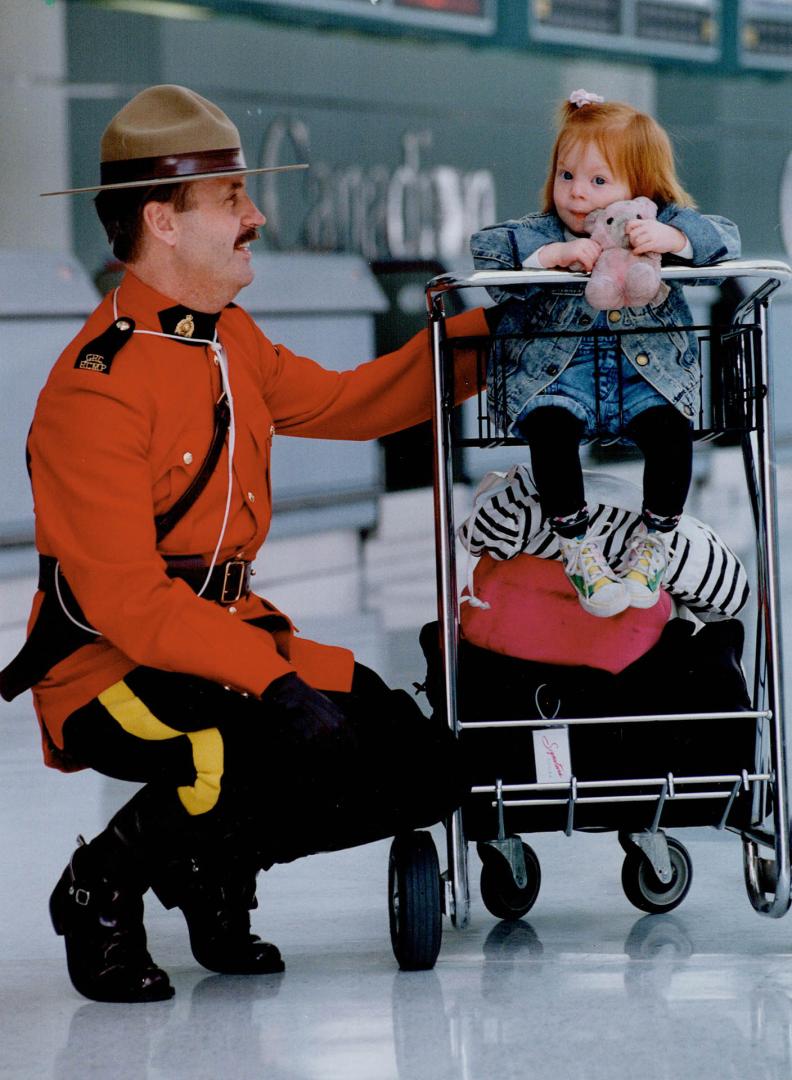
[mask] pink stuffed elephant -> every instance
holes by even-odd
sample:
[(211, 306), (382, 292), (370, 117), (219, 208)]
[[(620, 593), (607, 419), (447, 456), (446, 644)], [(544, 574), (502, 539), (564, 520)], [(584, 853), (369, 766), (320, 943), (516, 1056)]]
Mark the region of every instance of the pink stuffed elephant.
[(656, 218), (657, 208), (654, 202), (644, 196), (633, 199), (614, 202), (605, 208), (592, 211), (585, 219), (584, 228), (601, 247), (602, 251), (593, 268), (585, 292), (585, 298), (592, 307), (599, 310), (627, 307), (642, 307), (653, 302), (660, 303), (668, 293), (668, 289), (660, 280), (661, 255), (657, 254), (634, 255), (625, 231), (626, 223), (637, 218)]

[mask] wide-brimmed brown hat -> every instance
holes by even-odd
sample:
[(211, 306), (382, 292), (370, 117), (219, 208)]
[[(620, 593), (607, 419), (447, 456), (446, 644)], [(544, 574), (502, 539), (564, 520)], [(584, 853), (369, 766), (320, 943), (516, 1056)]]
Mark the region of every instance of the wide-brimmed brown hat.
[(137, 95), (114, 116), (105, 130), (101, 142), (100, 183), (93, 186), (41, 193), (46, 196), (139, 187), (259, 173), (276, 172), (307, 168), (306, 163), (258, 168), (247, 168), (238, 129), (221, 109), (197, 93), (185, 87), (165, 84), (148, 88)]

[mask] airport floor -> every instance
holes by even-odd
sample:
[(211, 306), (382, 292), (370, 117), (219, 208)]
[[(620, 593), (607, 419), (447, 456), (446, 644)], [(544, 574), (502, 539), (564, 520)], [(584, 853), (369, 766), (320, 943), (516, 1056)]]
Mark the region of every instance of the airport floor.
[[(89, 773), (62, 775), (42, 767), (28, 698), (0, 710), (0, 818), (3, 840), (0, 885), (0, 1077), (9, 1080), (179, 1080), (497, 1080), (770, 1080), (792, 1076), (792, 916), (772, 921), (755, 913), (745, 892), (740, 838), (713, 830), (678, 830), (693, 857), (694, 875), (689, 897), (669, 915), (644, 915), (628, 902), (619, 883), (623, 853), (612, 833), (528, 836), (542, 863), (542, 887), (535, 906), (521, 921), (501, 923), (486, 911), (478, 892), (479, 860), (470, 849), (471, 923), (464, 931), (444, 922), (442, 949), (434, 971), (399, 972), (389, 941), (387, 895), (388, 842), (302, 860), (261, 874), (253, 928), (283, 952), (287, 970), (281, 976), (237, 977), (212, 975), (194, 963), (181, 914), (146, 898), (150, 949), (177, 989), (173, 1001), (141, 1006), (98, 1004), (81, 999), (68, 982), (62, 944), (48, 921), (47, 900), (79, 833), (93, 836), (134, 789)], [(369, 576), (370, 602), (345, 615), (306, 611), (300, 625), (304, 634), (349, 645), (394, 684), (408, 687), (424, 675), (416, 631), (431, 608), (432, 581), (417, 578), (413, 559), (411, 577), (384, 590), (374, 565)], [(444, 831), (434, 828), (442, 868), (446, 865)], [(3, 604), (15, 602), (13, 580), (3, 594)], [(8, 631), (0, 646), (7, 653), (14, 631)]]

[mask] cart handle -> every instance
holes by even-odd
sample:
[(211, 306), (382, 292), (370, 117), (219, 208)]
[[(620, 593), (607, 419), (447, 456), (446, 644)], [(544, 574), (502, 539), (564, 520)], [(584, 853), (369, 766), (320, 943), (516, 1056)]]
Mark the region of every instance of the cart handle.
[[(589, 274), (555, 269), (530, 269), (526, 270), (488, 270), (476, 271), (466, 276), (449, 273), (437, 276), (426, 284), (427, 307), (431, 315), (434, 311), (436, 298), (445, 292), (459, 289), (497, 286), (501, 287), (539, 285), (555, 285), (577, 281), (586, 282)], [(661, 279), (702, 284), (710, 281), (720, 281), (726, 278), (761, 278), (762, 283), (755, 292), (761, 293), (763, 298), (792, 279), (792, 269), (784, 262), (766, 259), (754, 260), (728, 260), (712, 266), (701, 267), (681, 266), (668, 266), (660, 269)], [(744, 303), (760, 298), (752, 294)]]

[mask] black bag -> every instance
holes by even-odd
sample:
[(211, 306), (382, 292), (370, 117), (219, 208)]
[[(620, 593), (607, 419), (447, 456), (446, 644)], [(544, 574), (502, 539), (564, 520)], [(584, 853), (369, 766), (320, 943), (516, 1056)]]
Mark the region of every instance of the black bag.
[[(458, 705), (460, 721), (546, 718), (560, 723), (569, 718), (750, 710), (751, 704), (740, 664), (745, 633), (739, 620), (726, 620), (707, 624), (694, 635), (692, 623), (676, 618), (665, 627), (658, 644), (618, 675), (597, 669), (530, 662), (484, 650), (461, 639), (459, 646)], [(653, 778), (737, 774), (755, 769), (756, 722), (752, 717), (718, 721), (677, 721), (573, 726), (569, 728), (572, 771), (578, 781)], [(536, 782), (532, 728), (464, 730), (460, 737), (470, 781), (476, 785)], [(654, 784), (629, 790), (629, 794), (656, 796), (648, 801), (575, 805), (574, 827), (637, 831), (652, 825), (660, 786)], [(660, 826), (718, 824), (726, 805), (725, 799), (667, 800)], [(565, 806), (510, 808), (506, 819), (507, 833), (565, 829), (569, 807)], [(419, 638), (427, 661), (426, 693), (434, 709), (442, 707), (442, 670), (437, 622), (424, 627)], [(465, 831), (469, 839), (489, 839), (497, 835), (497, 812), (488, 796), (474, 796), (464, 804)], [(750, 797), (743, 791), (733, 805), (728, 824), (744, 827), (750, 816)], [(595, 794), (628, 794), (612, 789), (597, 790)], [(697, 790), (716, 789), (712, 784), (699, 786)]]

